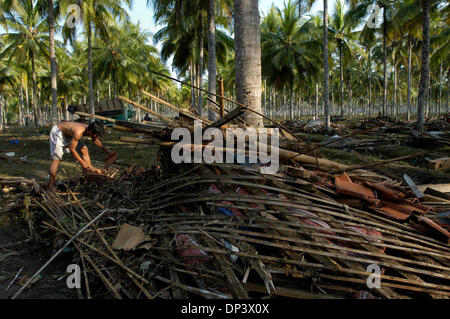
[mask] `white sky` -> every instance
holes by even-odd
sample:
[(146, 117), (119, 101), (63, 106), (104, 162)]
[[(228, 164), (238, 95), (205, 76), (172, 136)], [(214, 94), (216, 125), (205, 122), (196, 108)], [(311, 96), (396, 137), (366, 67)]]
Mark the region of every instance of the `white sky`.
[[(134, 3), (133, 9), (129, 11), (132, 22), (136, 23), (140, 22), (142, 28), (151, 32), (154, 33), (161, 27), (155, 25), (153, 17), (153, 10), (151, 6), (149, 7), (146, 6), (146, 0), (135, 0)], [(273, 3), (280, 8), (283, 7), (284, 1), (282, 0), (260, 0), (259, 5), (261, 16), (265, 15), (269, 10)], [(323, 10), (323, 0), (317, 0), (312, 8), (312, 12)], [(329, 8), (331, 5), (334, 1), (330, 1)]]
[[(142, 29), (150, 32), (153, 34), (157, 32), (162, 26), (155, 25), (154, 18), (153, 19), (154, 14), (152, 6), (146, 7), (147, 0), (135, 0), (132, 10), (129, 10), (129, 14), (132, 22), (137, 23), (139, 22)], [(278, 7), (282, 8), (285, 1), (283, 0), (260, 0), (259, 5), (260, 13), (261, 17), (267, 14), (273, 3)], [(323, 0), (317, 0), (311, 9), (311, 12), (315, 13), (315, 12), (323, 10)], [(176, 76), (171, 68), (171, 58), (166, 63), (173, 76)], [(329, 11), (334, 5), (334, 0), (329, 0)], [(161, 44), (155, 46), (160, 50), (161, 48)], [(290, 0), (293, 2), (296, 0)]]

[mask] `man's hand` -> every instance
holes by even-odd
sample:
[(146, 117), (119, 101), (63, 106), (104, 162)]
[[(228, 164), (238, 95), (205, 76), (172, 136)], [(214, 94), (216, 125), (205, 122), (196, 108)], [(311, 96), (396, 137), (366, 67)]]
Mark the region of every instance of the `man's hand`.
[(87, 168), (83, 168), (83, 172), (85, 175), (92, 174), (102, 174), (102, 171), (99, 169), (97, 169), (93, 167), (85, 167)]

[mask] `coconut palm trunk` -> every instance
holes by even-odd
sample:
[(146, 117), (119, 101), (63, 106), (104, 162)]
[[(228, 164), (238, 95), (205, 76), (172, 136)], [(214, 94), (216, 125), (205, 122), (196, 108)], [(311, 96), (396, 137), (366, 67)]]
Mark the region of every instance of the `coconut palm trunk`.
[[(261, 94), (262, 90), (261, 77), (261, 45), (260, 22), (258, 3), (256, 0), (234, 0), (234, 6), (235, 14), (234, 19), (235, 33), (235, 58), (236, 80), (236, 87), (237, 101), (242, 104), (257, 112), (261, 113)], [(243, 116), (246, 122), (253, 126), (263, 126), (262, 117), (252, 112), (246, 112)]]
[(3, 131), (3, 108), (4, 110), (3, 96), (0, 96), (0, 131)]
[(342, 54), (342, 44), (340, 40), (339, 43), (339, 56), (340, 74), (340, 84), (341, 102), (341, 117), (345, 116), (344, 115), (344, 75), (343, 71)]
[[(193, 85), (197, 84), (194, 82), (196, 81), (195, 70), (195, 65), (192, 59), (191, 61), (190, 70), (191, 80), (191, 84)], [(191, 88), (191, 106), (194, 108), (196, 104), (196, 100), (195, 89), (193, 88)]]
[(323, 50), (324, 72), (324, 81), (323, 94), (325, 118), (325, 123), (326, 131), (329, 132), (330, 128), (330, 121), (329, 98), (329, 75), (328, 52), (328, 0), (323, 0)]
[(449, 91), (450, 77), (450, 68), (447, 72), (447, 91), (446, 108), (446, 113), (450, 112), (449, 111), (449, 97), (450, 89)]
[[(90, 114), (95, 114), (94, 99), (93, 78), (93, 69), (92, 62), (93, 64), (92, 49), (92, 27), (90, 22), (88, 22), (87, 32), (88, 38), (88, 71), (89, 93), (89, 106)], [(92, 122), (95, 119), (91, 119)]]
[(394, 72), (394, 85), (393, 102), (393, 113), (394, 117), (397, 116), (398, 112), (397, 107), (398, 107), (397, 102), (397, 69), (394, 60), (393, 74)]
[(315, 116), (317, 120), (318, 117), (318, 105), (319, 101), (318, 88), (318, 84), (316, 81), (315, 88)]
[(293, 121), (294, 119), (294, 93), (293, 86), (293, 82), (291, 79), (290, 86), (290, 106), (289, 104), (290, 120)]
[(423, 126), (425, 118), (424, 114), (428, 90), (430, 65), (430, 4), (430, 0), (422, 0), (422, 30), (423, 38), (422, 53), (421, 74), (419, 86), (418, 105), (418, 123), (420, 132), (423, 133)]
[(34, 117), (34, 122), (37, 127), (39, 123), (39, 119), (37, 105), (37, 96), (36, 79), (35, 60), (34, 53), (32, 50), (30, 54), (31, 55), (32, 73), (32, 105)]
[(52, 125), (56, 125), (57, 121), (57, 78), (56, 61), (55, 46), (54, 33), (55, 29), (54, 20), (54, 0), (49, 0), (48, 14), (49, 16), (49, 45), (51, 68), (51, 81), (52, 103)]
[(23, 89), (20, 83), (19, 85), (20, 88), (19, 93), (19, 117), (18, 121), (19, 127), (24, 125), (24, 104), (23, 93)]
[(369, 87), (368, 106), (368, 116), (369, 118), (371, 117), (371, 113), (372, 95), (372, 81), (371, 62), (371, 51), (369, 48), (368, 53), (368, 59), (369, 77)]
[(440, 64), (439, 82), (439, 99), (438, 110), (438, 114), (442, 113), (441, 112), (442, 96), (442, 61)]
[(28, 85), (28, 81), (26, 81), (25, 84), (25, 105), (26, 109), (25, 112), (28, 118), (30, 116), (29, 107), (29, 102)]
[[(203, 12), (201, 10), (200, 15), (199, 46), (199, 66), (198, 81), (199, 79), (198, 87), (202, 88), (203, 78), (203, 74), (204, 52), (204, 40), (203, 34), (204, 36), (203, 16)], [(202, 116), (203, 92), (199, 89), (198, 96), (198, 105), (199, 115)]]
[[(207, 13), (208, 27), (208, 91), (215, 94), (216, 92), (216, 78), (217, 74), (216, 59), (216, 52), (215, 29), (215, 0), (209, 0), (208, 3)], [(208, 115), (209, 120), (214, 121), (216, 117), (213, 108), (212, 102), (209, 102)], [(215, 102), (217, 98), (213, 95), (210, 95), (210, 99)]]
[(383, 8), (383, 75), (383, 97), (382, 112), (383, 116), (387, 116), (387, 63), (387, 51), (386, 47), (387, 31), (387, 15), (386, 11), (387, 9), (384, 5)]
[(408, 38), (408, 75), (407, 86), (408, 84), (407, 93), (407, 120), (410, 121), (411, 119), (411, 64), (412, 54), (411, 35), (409, 35)]

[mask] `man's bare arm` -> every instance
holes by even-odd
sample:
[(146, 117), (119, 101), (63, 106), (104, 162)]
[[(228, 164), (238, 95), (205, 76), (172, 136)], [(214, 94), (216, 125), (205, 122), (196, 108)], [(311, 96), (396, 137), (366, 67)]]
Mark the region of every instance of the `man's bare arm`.
[(89, 168), (88, 166), (83, 160), (76, 150), (77, 144), (78, 146), (79, 139), (78, 139), (74, 136), (71, 141), (70, 146), (69, 144), (69, 149), (72, 154), (77, 161), (79, 162), (83, 169), (85, 169)]
[(109, 154), (112, 152), (109, 150), (105, 147), (103, 145), (99, 139), (98, 138), (92, 139), (92, 140), (94, 144), (100, 148), (105, 152), (108, 154)]

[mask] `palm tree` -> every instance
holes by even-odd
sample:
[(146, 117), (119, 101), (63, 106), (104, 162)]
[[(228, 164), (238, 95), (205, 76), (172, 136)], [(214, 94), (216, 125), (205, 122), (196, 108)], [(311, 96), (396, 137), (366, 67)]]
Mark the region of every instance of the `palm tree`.
[(324, 10), (323, 11), (323, 49), (324, 71), (324, 90), (323, 88), (325, 118), (326, 130), (328, 133), (330, 130), (330, 122), (329, 99), (329, 76), (328, 53), (328, 0), (324, 0), (323, 3)]
[(13, 72), (10, 66), (8, 65), (12, 65), (5, 59), (0, 59), (0, 131), (3, 131), (4, 126), (5, 118), (4, 119), (6, 101), (5, 100), (5, 92), (12, 84), (14, 80), (13, 77)]
[[(215, 0), (208, 0), (207, 16), (208, 24), (207, 22), (208, 28), (208, 91), (214, 94), (216, 93), (216, 79), (217, 75), (216, 57), (215, 24)], [(212, 102), (209, 103), (208, 116), (209, 120), (215, 120), (215, 114), (212, 109), (212, 103), (216, 101), (216, 97), (213, 95), (210, 96)]]
[[(326, 129), (328, 133), (330, 129), (330, 122), (329, 99), (329, 62), (328, 45), (329, 47), (328, 40), (328, 28), (329, 30), (328, 23), (328, 0), (323, 0), (323, 8), (324, 6), (323, 15), (323, 65), (324, 75), (323, 96), (324, 106), (326, 125)], [(305, 0), (306, 5), (310, 8), (316, 0)], [(303, 6), (303, 0), (301, 3), (299, 0), (299, 6)]]
[(384, 75), (383, 78), (384, 84), (383, 89), (382, 112), (383, 115), (386, 115), (387, 99), (387, 92), (388, 80), (387, 71), (388, 67), (387, 62), (387, 37), (388, 27), (391, 21), (391, 17), (394, 13), (393, 7), (397, 1), (391, 0), (346, 0), (347, 3), (350, 3), (350, 9), (348, 13), (349, 20), (354, 21), (361, 21), (368, 16), (368, 8), (372, 6), (379, 5), (383, 10), (383, 21), (382, 25), (383, 43), (383, 55), (382, 59), (383, 63), (383, 71)]
[(393, 19), (394, 25), (398, 26), (401, 33), (405, 35), (407, 46), (408, 53), (407, 54), (407, 118), (409, 122), (411, 115), (411, 111), (412, 71), (411, 73), (413, 54), (413, 47), (415, 39), (419, 38), (420, 34), (421, 18), (421, 11), (415, 0), (404, 0), (399, 3), (399, 7)]
[(271, 31), (264, 31), (262, 34), (262, 61), (264, 66), (263, 71), (264, 76), (274, 83), (278, 87), (283, 86), (289, 88), (290, 102), (290, 117), (293, 121), (294, 93), (294, 82), (300, 81), (305, 82), (308, 76), (314, 76), (318, 74), (318, 70), (317, 66), (320, 62), (316, 53), (320, 48), (320, 42), (308, 36), (316, 26), (310, 21), (304, 21), (299, 23), (299, 19), (297, 9), (289, 0), (282, 10), (277, 9), (271, 12), (277, 15), (276, 22)]
[(55, 21), (54, 8), (54, 0), (49, 0), (48, 8), (49, 24), (49, 47), (51, 64), (51, 68), (52, 102), (52, 125), (55, 125), (57, 121), (57, 101), (58, 97), (57, 90), (57, 77), (56, 62), (55, 43), (54, 34), (55, 30), (55, 26), (54, 19)]
[[(95, 114), (94, 99), (93, 66), (92, 32), (95, 32), (101, 39), (106, 40), (108, 37), (108, 32), (107, 28), (108, 22), (117, 17), (120, 20), (128, 20), (128, 16), (122, 5), (123, 2), (129, 6), (131, 5), (131, 0), (78, 0), (74, 2), (73, 0), (63, 0), (61, 4), (61, 9), (63, 12), (67, 12), (68, 6), (74, 3), (80, 7), (81, 17), (83, 24), (84, 31), (87, 36), (88, 50), (88, 72), (89, 94), (89, 99), (90, 113)], [(73, 43), (76, 36), (76, 28), (69, 28), (66, 23), (63, 32), (64, 38), (69, 40)]]
[(340, 0), (336, 0), (335, 6), (330, 25), (330, 36), (337, 44), (340, 69), (340, 83), (341, 105), (341, 116), (344, 116), (344, 71), (345, 67), (343, 63), (345, 55), (348, 58), (353, 55), (354, 55), (356, 50), (359, 50), (359, 45), (355, 42), (358, 36), (358, 32), (353, 31), (354, 25), (350, 23), (351, 19), (346, 19), (344, 3)]
[(45, 57), (49, 57), (46, 49), (48, 41), (46, 22), (40, 14), (39, 9), (32, 0), (17, 0), (13, 2), (12, 8), (14, 15), (10, 15), (6, 17), (6, 24), (9, 31), (2, 36), (7, 46), (2, 53), (3, 56), (8, 56), (11, 58), (16, 57), (24, 59), (28, 59), (31, 63), (32, 85), (32, 101), (35, 124), (37, 125), (39, 120), (37, 105), (36, 62), (36, 56), (40, 54)]
[[(261, 71), (261, 45), (260, 22), (258, 1), (234, 0), (234, 21), (235, 43), (236, 86), (237, 101), (242, 104), (257, 112), (261, 113), (261, 94), (262, 90)], [(252, 126), (263, 126), (262, 117), (252, 112), (246, 112), (244, 115), (244, 120)]]
[[(202, 77), (205, 59), (200, 57), (209, 56), (208, 35), (204, 31), (202, 25), (206, 24), (206, 15), (200, 13), (195, 1), (183, 2), (183, 16), (179, 18), (176, 14), (177, 10), (171, 10), (177, 3), (173, 3), (168, 7), (161, 7), (156, 13), (157, 21), (166, 24), (154, 36), (154, 42), (162, 42), (161, 55), (162, 60), (166, 61), (173, 55), (172, 67), (181, 75), (189, 71), (192, 84), (199, 86), (202, 82)], [(222, 30), (218, 29), (215, 32), (215, 39), (216, 57), (214, 60), (218, 63), (225, 63), (229, 49), (233, 47), (232, 39)], [(200, 114), (203, 106), (200, 102), (203, 95), (199, 94), (197, 104), (196, 97), (195, 90), (191, 88), (191, 106), (197, 105)], [(227, 23), (221, 15), (217, 15), (215, 24), (223, 26)], [(220, 7), (216, 8), (224, 10)]]
[[(37, 3), (37, 7), (39, 8), (41, 15), (48, 18), (49, 28), (49, 49), (50, 57), (51, 79), (52, 103), (52, 125), (55, 125), (57, 121), (57, 101), (58, 97), (57, 88), (57, 77), (55, 45), (55, 18), (58, 18), (59, 4), (57, 0), (56, 4), (54, 0), (39, 0)], [(58, 6), (55, 8), (55, 4)]]
[(426, 102), (426, 98), (428, 91), (430, 67), (430, 4), (430, 0), (422, 0), (422, 31), (423, 37), (422, 42), (422, 52), (421, 73), (419, 86), (418, 105), (418, 124), (420, 132), (423, 133), (423, 125), (425, 120), (424, 115), (424, 110)]

